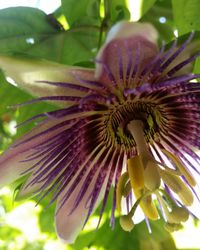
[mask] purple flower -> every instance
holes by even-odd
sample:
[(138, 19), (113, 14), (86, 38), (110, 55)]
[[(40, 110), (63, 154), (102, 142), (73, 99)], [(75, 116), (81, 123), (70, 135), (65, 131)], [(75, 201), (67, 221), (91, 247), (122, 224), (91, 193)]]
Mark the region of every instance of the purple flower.
[[(96, 57), (96, 69), (72, 67), (42, 61), (38, 62), (18, 59), (9, 57), (0, 57), (0, 67), (23, 88), (40, 97), (24, 104), (31, 104), (42, 101), (52, 101), (61, 106), (57, 110), (40, 114), (28, 120), (43, 119), (35, 128), (19, 140), (0, 157), (0, 182), (1, 186), (13, 181), (23, 175), (27, 175), (27, 179), (16, 197), (22, 198), (34, 194), (39, 194), (39, 201), (48, 194), (52, 195), (51, 203), (57, 200), (56, 223), (56, 229), (60, 238), (72, 243), (97, 206), (101, 203), (100, 220), (104, 211), (110, 189), (114, 186), (111, 222), (113, 227), (116, 207), (120, 215), (120, 223), (123, 229), (129, 231), (134, 227), (133, 216), (137, 207), (141, 208), (147, 221), (156, 220), (163, 216), (166, 229), (170, 231), (179, 229), (182, 223), (188, 219), (190, 206), (197, 195), (195, 190), (196, 182), (193, 176), (195, 172), (199, 175), (200, 158), (195, 151), (200, 148), (200, 131), (199, 127), (200, 109), (200, 85), (195, 81), (200, 75), (189, 73), (191, 63), (199, 54), (186, 58), (185, 48), (192, 38), (193, 34), (178, 48), (175, 41), (171, 48), (165, 51), (164, 45), (159, 51), (156, 42), (158, 32), (149, 24), (122, 22), (115, 25), (110, 31), (106, 41)], [(126, 200), (126, 210), (121, 206)]]

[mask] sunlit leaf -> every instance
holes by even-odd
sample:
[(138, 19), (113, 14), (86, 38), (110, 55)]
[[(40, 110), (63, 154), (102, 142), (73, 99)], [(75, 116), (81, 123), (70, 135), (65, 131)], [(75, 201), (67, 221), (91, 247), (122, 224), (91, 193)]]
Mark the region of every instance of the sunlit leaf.
[(156, 0), (144, 0), (142, 1), (141, 16), (142, 16), (155, 4)]
[(112, 24), (118, 21), (126, 19), (127, 21), (130, 17), (130, 13), (127, 7), (127, 4), (125, 0), (114, 0), (112, 1), (108, 1), (107, 4), (107, 8), (109, 11), (108, 10), (110, 21), (111, 19)]
[[(14, 228), (7, 225), (5, 225), (0, 227), (0, 238), (1, 246), (1, 250), (10, 250), (8, 246), (10, 245), (12, 246), (16, 246), (17, 240), (17, 238), (21, 236), (21, 234), (20, 230)], [(14, 248), (12, 249), (17, 249), (15, 248)], [(5, 240), (6, 238), (6, 242)]]
[(85, 233), (84, 232), (79, 236), (74, 245), (74, 250), (82, 250), (86, 246), (102, 247), (102, 249), (117, 250), (125, 249), (128, 250), (144, 250), (155, 249), (164, 250), (168, 249), (172, 250), (176, 249), (175, 245), (169, 233), (166, 232), (163, 228), (162, 223), (157, 222), (155, 223), (151, 223), (152, 229), (152, 234), (149, 234), (145, 222), (136, 225), (132, 232), (127, 232), (123, 231), (119, 225), (118, 220), (113, 231), (109, 227), (109, 221), (106, 221), (103, 226), (96, 231), (93, 231)]
[[(0, 116), (5, 116), (3, 115), (8, 114), (10, 115), (10, 119), (16, 119), (17, 124), (22, 122), (35, 115), (39, 113), (51, 110), (56, 107), (54, 107), (54, 106), (44, 102), (43, 103), (39, 103), (33, 107), (29, 106), (18, 108), (18, 110), (15, 109), (17, 108), (12, 108), (11, 106), (34, 98), (30, 96), (30, 95), (21, 90), (14, 86), (5, 82), (2, 72), (0, 75), (0, 100), (4, 100), (1, 104), (0, 112)], [(35, 125), (33, 121), (32, 123), (24, 125), (17, 130), (17, 137), (24, 133), (24, 132), (29, 130)], [(15, 114), (16, 112), (17, 110), (17, 114)]]
[(75, 64), (84, 61), (88, 61), (94, 58), (97, 46), (98, 38), (98, 28), (93, 25), (77, 27), (73, 29), (65, 31), (56, 29), (49, 20), (48, 16), (43, 12), (37, 9), (25, 7), (18, 7), (14, 8), (11, 8), (0, 10), (0, 54), (23, 54), (36, 57), (69, 64)]
[[(155, 4), (150, 9), (140, 20), (140, 21), (145, 22), (149, 22), (153, 24), (156, 28), (158, 31), (160, 38), (161, 41), (164, 41), (169, 42), (170, 40), (174, 40), (175, 37), (174, 32), (173, 15), (171, 5), (171, 1), (167, 1), (159, 0), (155, 2)], [(146, 5), (144, 0), (142, 7), (144, 9)], [(162, 24), (161, 20), (163, 20), (160, 18), (163, 18), (164, 22)]]
[(198, 0), (172, 0), (173, 11), (175, 24), (179, 32), (179, 35), (182, 34), (190, 32), (194, 30), (200, 30), (200, 20), (199, 15), (200, 5), (200, 1)]
[[(198, 58), (195, 63), (194, 68), (194, 73), (199, 73), (200, 71), (200, 58)], [(199, 79), (199, 81), (200, 81), (200, 80)]]
[(100, 0), (79, 0), (78, 2), (73, 0), (62, 0), (62, 6), (64, 14), (70, 26), (81, 22), (85, 19), (90, 20), (87, 18), (90, 18), (92, 20), (99, 20), (99, 16)]
[(4, 9), (0, 11), (0, 53), (18, 52), (27, 51), (31, 48), (33, 44), (36, 44), (42, 40), (46, 39), (53, 34), (55, 34), (57, 31), (47, 22), (45, 13), (37, 9), (25, 7), (16, 7), (14, 8), (10, 8)]
[[(53, 237), (57, 236), (55, 234), (54, 220), (55, 212), (55, 206), (56, 206), (55, 202), (50, 206), (48, 207), (50, 199), (47, 197), (41, 201), (40, 204), (43, 208), (43, 209), (39, 216), (39, 221), (40, 227), (42, 232), (46, 232), (51, 233)], [(37, 200), (36, 201), (37, 203)]]

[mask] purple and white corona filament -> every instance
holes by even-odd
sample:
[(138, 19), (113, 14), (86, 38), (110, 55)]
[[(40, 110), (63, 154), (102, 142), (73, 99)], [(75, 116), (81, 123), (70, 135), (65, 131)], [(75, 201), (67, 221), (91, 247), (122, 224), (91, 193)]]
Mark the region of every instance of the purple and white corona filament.
[[(166, 222), (165, 226), (167, 230), (171, 231), (179, 229), (182, 223), (188, 219), (190, 206), (197, 195), (195, 191), (196, 182), (193, 173), (199, 174), (200, 157), (195, 153), (200, 147), (200, 130), (199, 126), (200, 110), (200, 85), (195, 81), (200, 75), (188, 73), (189, 66), (199, 54), (186, 58), (184, 52), (187, 45), (192, 39), (193, 34), (179, 47), (174, 43), (170, 49), (165, 50), (163, 46), (159, 51), (156, 42), (158, 32), (149, 24), (122, 22), (113, 27), (109, 33), (106, 41), (96, 57), (96, 70), (70, 67), (44, 62), (35, 63), (6, 57), (0, 57), (0, 67), (22, 87), (33, 94), (39, 95), (39, 98), (24, 104), (31, 104), (42, 101), (53, 101), (62, 106), (57, 110), (37, 115), (28, 121), (44, 118), (34, 129), (19, 140), (6, 152), (0, 157), (0, 184), (4, 185), (23, 175), (29, 176), (17, 196), (22, 197), (35, 193), (40, 194), (40, 199), (51, 193), (53, 202), (57, 200), (56, 223), (57, 232), (59, 236), (69, 242), (73, 242), (79, 232), (97, 206), (101, 203), (100, 220), (103, 213), (111, 187), (114, 186), (111, 225), (114, 225), (115, 209), (120, 213), (120, 223), (123, 229), (128, 231), (132, 230), (134, 223), (132, 218), (137, 208), (141, 208), (147, 220), (156, 220), (163, 216)], [(122, 205), (123, 198), (127, 201), (127, 209), (123, 212)]]

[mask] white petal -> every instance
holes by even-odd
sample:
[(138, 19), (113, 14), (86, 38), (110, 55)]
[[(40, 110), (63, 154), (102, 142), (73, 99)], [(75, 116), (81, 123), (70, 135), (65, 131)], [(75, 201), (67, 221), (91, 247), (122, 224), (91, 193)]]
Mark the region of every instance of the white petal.
[(121, 21), (112, 27), (108, 33), (106, 41), (106, 44), (110, 42), (110, 41), (114, 39), (121, 38), (119, 39), (126, 38), (136, 36), (140, 36), (152, 43), (157, 44), (158, 34), (158, 33), (154, 27), (149, 23), (129, 22), (125, 21)]
[(136, 58), (137, 51), (139, 51), (139, 55), (140, 65), (143, 65), (147, 63), (156, 55), (157, 51), (157, 42), (158, 34), (155, 28), (151, 24), (147, 23), (136, 23), (132, 22), (122, 21), (113, 26), (109, 32), (105, 43), (100, 50), (97, 56), (97, 61), (95, 74), (96, 78), (102, 79), (104, 75), (104, 70), (102, 64), (98, 63), (98, 61), (105, 63), (109, 67), (113, 74), (116, 79), (118, 77), (119, 67), (119, 58), (120, 58), (119, 54), (120, 52), (124, 67), (126, 67), (128, 63), (130, 57), (129, 53), (131, 53), (132, 65), (134, 65)]
[(10, 183), (19, 178), (23, 175), (20, 175), (34, 164), (34, 161), (30, 162), (19, 162), (25, 159), (28, 155), (32, 153), (31, 148), (36, 145), (40, 144), (42, 142), (47, 140), (52, 136), (59, 132), (60, 131), (65, 128), (59, 128), (55, 130), (45, 134), (37, 137), (32, 140), (18, 146), (13, 146), (37, 134), (38, 133), (43, 131), (57, 124), (59, 122), (56, 120), (49, 120), (47, 123), (41, 124), (37, 126), (31, 131), (19, 139), (21, 140), (16, 141), (15, 144), (3, 154), (1, 155), (0, 160), (0, 187)]
[(26, 59), (18, 57), (0, 56), (0, 68), (4, 71), (5, 75), (11, 78), (20, 87), (32, 94), (39, 97), (44, 96), (60, 95), (73, 96), (83, 96), (86, 94), (81, 91), (69, 88), (59, 86), (55, 86), (44, 83), (38, 82), (37, 81), (53, 81), (70, 83), (83, 86), (87, 85), (78, 79), (90, 80), (94, 79), (94, 69), (87, 69), (79, 67), (68, 66), (47, 61), (43, 60), (36, 60)]
[[(97, 176), (97, 174), (95, 175), (87, 191), (82, 200), (76, 209), (70, 214), (72, 208), (75, 200), (80, 191), (81, 186), (83, 182), (83, 180), (81, 181), (72, 194), (69, 200), (64, 204), (62, 208), (58, 211), (61, 200), (65, 193), (65, 191), (63, 191), (58, 200), (57, 209), (58, 213), (56, 215), (56, 227), (57, 235), (64, 241), (68, 243), (74, 243), (75, 240), (80, 232), (83, 228), (84, 223), (88, 213), (88, 208), (86, 208), (86, 202), (87, 202), (90, 195), (94, 188), (95, 180)], [(95, 210), (101, 201), (105, 191), (105, 183), (104, 183), (96, 203), (94, 210)]]

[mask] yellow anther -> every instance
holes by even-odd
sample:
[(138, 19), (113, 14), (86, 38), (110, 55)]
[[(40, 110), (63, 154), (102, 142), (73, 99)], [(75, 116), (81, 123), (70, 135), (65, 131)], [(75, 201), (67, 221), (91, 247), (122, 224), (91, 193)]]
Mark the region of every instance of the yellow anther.
[(116, 194), (117, 192), (116, 199), (116, 203), (117, 209), (120, 213), (121, 211), (121, 202), (124, 192), (124, 188), (126, 184), (129, 179), (128, 173), (126, 172), (122, 174), (118, 182), (117, 189)]
[(160, 173), (163, 180), (174, 192), (178, 194), (179, 197), (185, 206), (189, 206), (192, 205), (193, 201), (193, 196), (192, 192), (187, 186), (180, 178), (180, 177), (173, 175), (164, 170), (160, 170)]
[(185, 208), (181, 207), (177, 207), (173, 208), (169, 215), (170, 221), (172, 221), (174, 223), (178, 223), (187, 221), (189, 217), (189, 213)]
[(185, 206), (191, 206), (193, 203), (194, 199), (193, 194), (190, 189), (186, 186), (184, 186), (184, 188), (178, 195), (182, 202)]
[[(141, 200), (139, 204), (144, 213), (146, 217), (152, 220), (156, 220), (159, 219), (159, 215), (157, 209), (152, 200), (152, 198), (150, 194), (149, 196), (145, 197), (142, 199)], [(141, 191), (136, 191), (134, 192), (137, 199), (141, 197), (142, 194)]]
[(134, 224), (132, 218), (128, 215), (124, 215), (120, 217), (120, 224), (123, 230), (126, 231), (130, 232), (134, 227)]
[(128, 170), (131, 181), (132, 188), (136, 190), (141, 189), (145, 186), (148, 190), (153, 191), (160, 187), (160, 178), (159, 174), (158, 169), (159, 168), (156, 162), (151, 155), (147, 146), (146, 140), (144, 134), (144, 127), (142, 121), (137, 120), (133, 120), (135, 121), (131, 121), (128, 125), (128, 128), (134, 139), (136, 143), (137, 151), (138, 155), (128, 160)]
[(194, 178), (187, 168), (184, 167), (179, 158), (174, 155), (170, 152), (166, 150), (162, 149), (164, 150), (162, 150), (164, 154), (168, 156), (174, 163), (181, 173), (186, 179), (191, 186), (195, 186), (196, 184), (196, 182)]
[(182, 224), (178, 223), (171, 223), (167, 222), (165, 225), (165, 229), (169, 232), (172, 232), (177, 231), (183, 228)]
[(146, 167), (144, 171), (144, 177), (145, 187), (151, 191), (153, 191), (159, 188), (160, 184), (160, 177), (158, 169), (160, 168), (158, 166), (153, 159), (151, 159), (146, 163)]
[(182, 188), (182, 184), (183, 185), (180, 181), (179, 177), (176, 176), (171, 174), (164, 170), (161, 170), (160, 168), (160, 174), (163, 181), (176, 193), (177, 193), (181, 192)]
[(131, 185), (130, 181), (128, 181), (125, 185), (125, 187), (124, 187), (122, 195), (125, 197), (127, 197), (130, 193), (132, 188)]
[(144, 169), (140, 158), (138, 155), (132, 158), (128, 159), (128, 172), (132, 188), (134, 190), (142, 189), (144, 186)]

